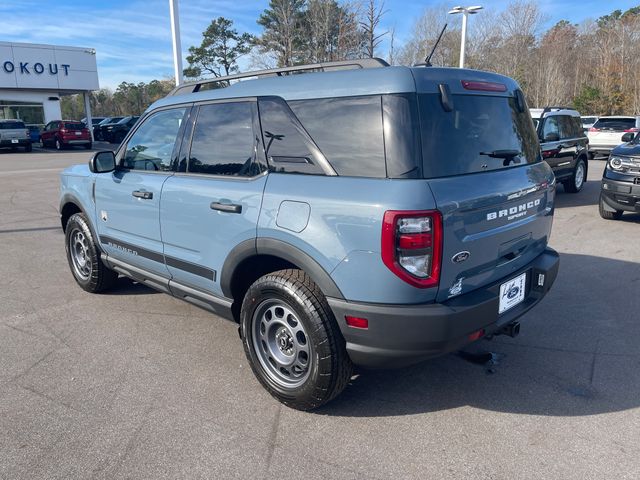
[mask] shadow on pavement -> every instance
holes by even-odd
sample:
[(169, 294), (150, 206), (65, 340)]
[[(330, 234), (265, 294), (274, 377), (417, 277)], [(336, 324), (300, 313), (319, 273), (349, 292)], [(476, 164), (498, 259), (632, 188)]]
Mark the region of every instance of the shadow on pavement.
[[(628, 313), (640, 311), (640, 297), (629, 292), (637, 292), (640, 287), (640, 264), (586, 255), (562, 254), (559, 277), (548, 297), (522, 319), (521, 335), (517, 338), (497, 337), (492, 341), (481, 341), (467, 348), (471, 352), (489, 351), (493, 353), (494, 365), (487, 366), (465, 361), (460, 355), (452, 354), (401, 370), (365, 371), (353, 379), (341, 396), (316, 413), (325, 415), (355, 417), (394, 416), (448, 410), (464, 407), (508, 413), (553, 416), (584, 416), (631, 409), (640, 407), (640, 323), (637, 316)], [(599, 292), (599, 297), (593, 298), (594, 282)]]

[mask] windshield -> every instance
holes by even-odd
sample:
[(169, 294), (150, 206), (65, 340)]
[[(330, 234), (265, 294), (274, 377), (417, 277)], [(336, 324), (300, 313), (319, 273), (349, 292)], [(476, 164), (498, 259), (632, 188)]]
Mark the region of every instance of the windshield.
[(472, 95), (453, 95), (453, 112), (444, 111), (439, 94), (420, 94), (419, 101), (424, 170), (424, 178), (448, 176), (501, 169), (540, 161), (540, 147), (529, 111), (525, 107), (524, 112), (518, 111), (515, 98), (511, 97)]

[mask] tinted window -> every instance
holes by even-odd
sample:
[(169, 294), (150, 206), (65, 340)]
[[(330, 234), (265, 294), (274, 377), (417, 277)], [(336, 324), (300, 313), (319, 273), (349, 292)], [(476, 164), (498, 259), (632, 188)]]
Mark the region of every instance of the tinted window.
[(558, 121), (560, 132), (560, 138), (565, 139), (574, 138), (577, 136), (572, 119), (572, 117), (565, 115), (558, 116)]
[(384, 141), (386, 158), (387, 176), (391, 178), (422, 178), (421, 163), (420, 132), (417, 107), (415, 94), (406, 94), (404, 95), (383, 95)]
[(255, 160), (257, 139), (253, 130), (254, 104), (247, 102), (239, 103), (225, 103), (200, 106), (194, 130), (188, 165), (188, 171), (194, 173), (202, 173), (216, 175), (253, 176), (260, 172)]
[(308, 138), (304, 129), (286, 103), (280, 100), (272, 99), (261, 99), (259, 103), (260, 116), (267, 158), (272, 169), (277, 172), (288, 173), (325, 174), (320, 165), (320, 152), (317, 152), (310, 138)]
[(81, 130), (85, 128), (85, 126), (82, 122), (73, 123), (68, 122), (64, 124), (64, 128), (68, 130)]
[[(453, 111), (448, 112), (443, 109), (439, 94), (419, 94), (419, 107), (423, 156), (423, 174), (425, 178), (446, 176), (501, 169), (538, 161), (540, 157), (539, 145), (530, 115), (526, 107), (523, 112), (518, 110), (515, 97), (471, 95), (453, 95)], [(518, 152), (510, 158), (492, 157), (487, 154), (499, 150)]]
[(584, 124), (593, 124), (597, 119), (597, 117), (582, 117), (581, 119), (581, 123)]
[(340, 175), (351, 176), (386, 177), (384, 150), (381, 98), (376, 96), (291, 101), (289, 105), (334, 169)]
[(558, 116), (552, 116), (544, 119), (543, 127), (542, 136), (543, 141), (547, 141), (551, 135), (556, 135), (560, 138), (560, 131), (558, 119)]
[(182, 123), (186, 108), (178, 108), (158, 112), (148, 117), (135, 132), (128, 142), (122, 163), (125, 168), (140, 170), (161, 171), (170, 170), (171, 159), (179, 130)]
[(0, 122), (0, 129), (6, 129), (4, 130), (13, 129), (24, 129), (26, 125), (22, 122), (16, 121), (14, 122)]
[(607, 131), (622, 132), (628, 129), (635, 128), (636, 124), (635, 118), (629, 117), (631, 118), (601, 118), (593, 125), (593, 129), (594, 128)]

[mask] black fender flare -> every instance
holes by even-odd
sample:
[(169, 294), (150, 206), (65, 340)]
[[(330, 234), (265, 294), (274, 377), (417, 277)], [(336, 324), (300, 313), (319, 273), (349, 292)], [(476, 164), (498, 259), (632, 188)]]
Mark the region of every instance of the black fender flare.
[(75, 205), (87, 219), (87, 224), (91, 232), (96, 244), (97, 248), (102, 252), (102, 249), (98, 235), (92, 222), (92, 217), (87, 214), (86, 210), (81, 202), (77, 198), (77, 197), (69, 193), (65, 193), (60, 200), (59, 209), (61, 225), (64, 232), (67, 226), (62, 223), (62, 213), (64, 206), (71, 203)]
[(315, 260), (309, 255), (293, 245), (284, 241), (272, 238), (258, 238), (243, 241), (231, 250), (223, 265), (220, 280), (220, 285), (224, 295), (228, 298), (232, 298), (231, 282), (236, 269), (242, 262), (253, 256), (268, 255), (280, 258), (299, 267), (306, 272), (319, 287), (326, 296), (341, 299), (345, 298), (338, 287), (327, 271)]

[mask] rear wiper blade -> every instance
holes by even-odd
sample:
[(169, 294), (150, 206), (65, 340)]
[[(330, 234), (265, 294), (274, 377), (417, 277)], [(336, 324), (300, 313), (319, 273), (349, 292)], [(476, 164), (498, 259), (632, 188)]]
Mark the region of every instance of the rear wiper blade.
[(488, 156), (492, 158), (500, 158), (504, 159), (503, 164), (504, 166), (508, 166), (515, 158), (520, 156), (521, 152), (517, 150), (506, 149), (504, 150), (497, 150), (486, 152), (480, 152), (480, 155), (484, 155)]
[(488, 156), (492, 158), (500, 158), (509, 159), (521, 155), (521, 152), (517, 150), (511, 150), (508, 149), (504, 150), (497, 150), (486, 152), (480, 152), (480, 155), (484, 155)]

